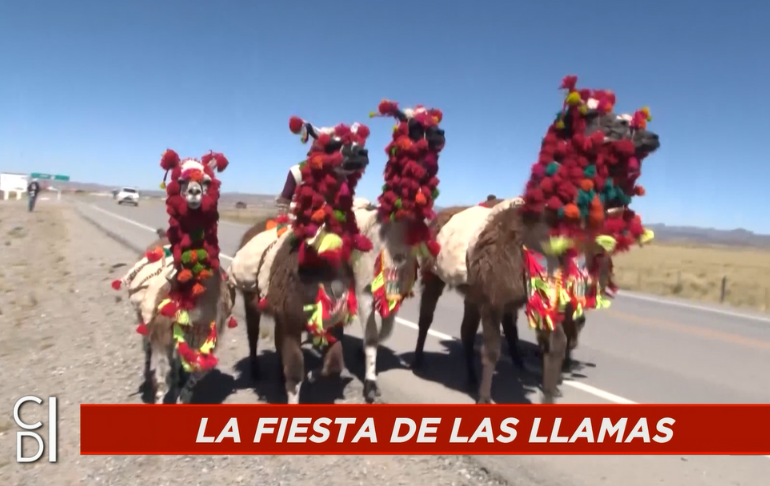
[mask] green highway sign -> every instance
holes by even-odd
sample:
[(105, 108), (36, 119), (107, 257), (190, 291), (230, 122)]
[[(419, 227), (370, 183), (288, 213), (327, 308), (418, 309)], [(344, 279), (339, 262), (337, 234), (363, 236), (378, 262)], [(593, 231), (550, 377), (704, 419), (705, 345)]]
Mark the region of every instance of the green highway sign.
[(31, 178), (36, 178), (40, 180), (51, 180), (51, 179), (59, 181), (69, 181), (71, 178), (67, 175), (54, 175), (42, 173), (30, 173)]

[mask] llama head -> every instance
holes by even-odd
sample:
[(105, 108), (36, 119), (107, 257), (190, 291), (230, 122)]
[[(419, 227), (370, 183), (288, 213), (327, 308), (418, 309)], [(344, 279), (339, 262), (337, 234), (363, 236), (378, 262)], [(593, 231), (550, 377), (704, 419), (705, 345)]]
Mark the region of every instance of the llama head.
[[(223, 154), (211, 152), (198, 159), (190, 158), (181, 159), (174, 150), (168, 150), (164, 153), (160, 166), (166, 170), (166, 175), (171, 174), (171, 182), (165, 187), (165, 177), (162, 186), (166, 188), (168, 197), (167, 203), (174, 207), (179, 216), (192, 212), (202, 210), (207, 213), (215, 210), (218, 202), (220, 182), (214, 172), (223, 172), (229, 163)], [(180, 209), (183, 204), (187, 209)]]
[(624, 247), (641, 237), (644, 230), (638, 217), (630, 208), (632, 197), (644, 195), (644, 188), (635, 184), (641, 173), (642, 160), (660, 148), (659, 136), (646, 127), (651, 119), (648, 108), (642, 108), (631, 115), (615, 113), (615, 94), (607, 90), (576, 89), (577, 76), (566, 76), (560, 87), (568, 91), (561, 109), (543, 139), (538, 160), (532, 167), (532, 172), (526, 188), (522, 210), (526, 213), (546, 216), (550, 226), (558, 235), (577, 238), (599, 234), (611, 236)]
[(368, 151), (364, 146), (369, 135), (369, 130), (367, 126), (357, 123), (350, 125), (339, 124), (333, 127), (317, 127), (298, 117), (291, 117), (289, 124), (291, 132), (300, 135), (303, 143), (307, 142), (310, 137), (313, 141), (308, 156), (308, 163), (315, 169), (324, 169), (340, 176), (347, 176), (358, 172), (362, 173), (369, 164)]
[[(371, 112), (369, 117), (386, 116), (395, 118), (397, 123), (393, 130), (392, 140), (385, 149), (389, 159), (385, 167), (383, 192), (378, 198), (380, 220), (396, 222), (401, 221), (422, 222), (435, 216), (433, 206), (438, 194), (438, 158), (445, 145), (445, 132), (440, 126), (443, 116), (441, 110), (418, 105), (414, 108), (399, 108), (398, 103), (384, 99), (378, 106), (378, 113)], [(415, 241), (423, 239), (424, 231), (420, 230), (419, 236)]]

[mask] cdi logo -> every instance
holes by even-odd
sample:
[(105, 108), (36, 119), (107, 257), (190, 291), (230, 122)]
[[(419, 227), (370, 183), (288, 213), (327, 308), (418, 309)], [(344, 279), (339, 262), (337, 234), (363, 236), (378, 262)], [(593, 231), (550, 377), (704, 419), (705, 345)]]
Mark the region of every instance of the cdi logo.
[[(43, 439), (39, 434), (31, 431), (36, 430), (42, 427), (43, 423), (39, 421), (33, 424), (29, 424), (23, 421), (20, 415), (21, 407), (27, 402), (34, 402), (40, 405), (44, 404), (41, 398), (33, 396), (26, 396), (19, 399), (14, 406), (13, 414), (14, 420), (17, 426), (26, 430), (17, 432), (16, 439), (16, 459), (17, 463), (29, 463), (38, 461), (44, 452), (45, 446)], [(50, 463), (57, 463), (57, 415), (58, 413), (56, 397), (48, 397), (48, 459)], [(22, 446), (24, 437), (30, 437), (36, 440), (38, 447), (36, 454), (30, 457), (23, 457), (23, 450)]]

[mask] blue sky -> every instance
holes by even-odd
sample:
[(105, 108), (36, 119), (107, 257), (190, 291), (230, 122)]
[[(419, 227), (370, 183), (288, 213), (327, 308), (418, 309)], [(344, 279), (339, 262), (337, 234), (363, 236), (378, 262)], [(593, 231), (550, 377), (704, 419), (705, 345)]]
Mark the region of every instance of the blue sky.
[(564, 74), (578, 74), (580, 86), (615, 90), (620, 112), (650, 106), (654, 119), (650, 127), (661, 136), (662, 148), (646, 160), (641, 181), (648, 193), (633, 204), (647, 222), (751, 229), (770, 234), (770, 221), (765, 212), (770, 199), (770, 164), (767, 138), (770, 128), (770, 42), (765, 29), (770, 19), (770, 2), (751, 0), (736, 2), (707, 0), (587, 1), (388, 1), (130, 0), (7, 0), (0, 2), (0, 170), (66, 173), (76, 180), (156, 188), (163, 175), (157, 163), (164, 148), (174, 148), (182, 155), (199, 156), (210, 149), (225, 152), (232, 164), (222, 176), (225, 191), (278, 193), (290, 165), (302, 159), (306, 149), (288, 130), (288, 117), (295, 114), (321, 126), (360, 121), (370, 125), (371, 164), (359, 187), (359, 196), (377, 197), (392, 120), (366, 118), (383, 97), (409, 105), (424, 104), (442, 108), (448, 143), (440, 159), (441, 205), (478, 202), (490, 193), (509, 197), (522, 191), (541, 138), (562, 100), (558, 85)]

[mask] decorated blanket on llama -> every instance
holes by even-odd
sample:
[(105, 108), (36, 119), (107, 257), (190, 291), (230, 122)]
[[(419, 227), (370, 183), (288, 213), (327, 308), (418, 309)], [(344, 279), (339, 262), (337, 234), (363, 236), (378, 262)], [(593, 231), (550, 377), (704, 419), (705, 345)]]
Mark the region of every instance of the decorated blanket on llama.
[(510, 198), (491, 208), (480, 206), (472, 206), (454, 215), (441, 229), (436, 238), (441, 248), (432, 265), (434, 273), (449, 286), (455, 286), (467, 283), (467, 257), (473, 250), (480, 234), (495, 215), (513, 205), (520, 204), (521, 198)]
[[(151, 294), (149, 300), (154, 300), (156, 296), (153, 294), (167, 282), (167, 278), (172, 275), (174, 268), (174, 264), (169, 244), (162, 248), (162, 255), (157, 261), (151, 261), (145, 256), (140, 259), (120, 280), (116, 281), (127, 288), (131, 304), (137, 311), (141, 311), (143, 302), (145, 301), (148, 293)], [(161, 255), (161, 251), (157, 251), (157, 255)], [(117, 286), (114, 282), (113, 287)]]
[(270, 270), (278, 250), (286, 241), (291, 231), (283, 232), (279, 237), (277, 228), (271, 228), (258, 234), (234, 255), (231, 265), (227, 273), (231, 283), (241, 290), (260, 293), (259, 297), (263, 297), (267, 292), (269, 285)]

